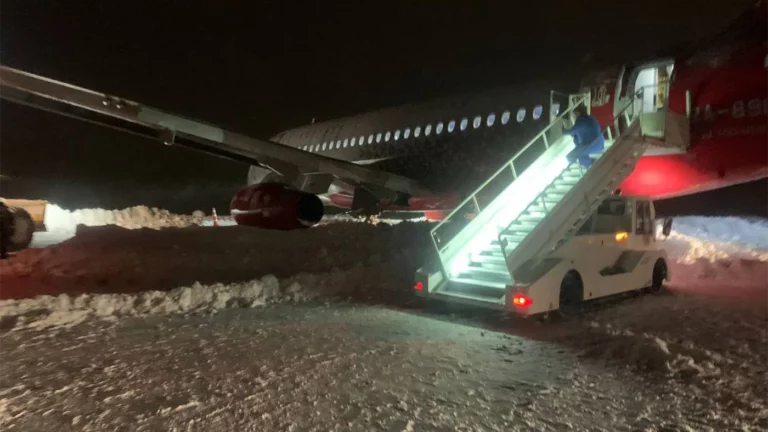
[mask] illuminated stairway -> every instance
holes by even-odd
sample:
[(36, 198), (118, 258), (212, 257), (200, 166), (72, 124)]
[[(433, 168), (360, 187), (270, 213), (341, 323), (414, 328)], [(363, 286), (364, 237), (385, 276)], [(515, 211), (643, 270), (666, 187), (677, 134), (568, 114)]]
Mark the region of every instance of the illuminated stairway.
[[(504, 307), (506, 288), (514, 284), (514, 270), (527, 261), (555, 248), (573, 234), (606, 196), (610, 194), (632, 171), (647, 145), (640, 128), (640, 115), (633, 118), (629, 113), (630, 105), (618, 115), (628, 126), (612, 140), (607, 140), (605, 150), (590, 156), (593, 162), (587, 170), (579, 162), (569, 163), (566, 157), (575, 147), (571, 136), (561, 136), (550, 144), (548, 138), (561, 127), (562, 121), (576, 106), (587, 104), (588, 96), (580, 96), (571, 107), (551, 123), (444, 220), (432, 230), (433, 241), (438, 253), (439, 265), (432, 268), (426, 267), (418, 270), (416, 289), (421, 295), (436, 296), (447, 296), (467, 302)], [(500, 193), (486, 207), (480, 208), (477, 198), (494, 182)], [(472, 206), (476, 216), (466, 225), (462, 220), (468, 206)], [(517, 163), (526, 152), (532, 163), (522, 169)], [(538, 152), (529, 153), (538, 146)], [(498, 188), (500, 182), (506, 187)]]

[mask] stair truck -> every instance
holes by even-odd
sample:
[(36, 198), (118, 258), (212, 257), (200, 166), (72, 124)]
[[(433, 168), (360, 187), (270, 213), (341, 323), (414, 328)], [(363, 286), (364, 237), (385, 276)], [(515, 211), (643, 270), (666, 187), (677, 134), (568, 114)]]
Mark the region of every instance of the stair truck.
[[(590, 96), (572, 96), (573, 104), (556, 118), (431, 231), (437, 259), (416, 272), (414, 290), (417, 295), (504, 310), (526, 316), (573, 308), (580, 302), (644, 288), (659, 290), (670, 274), (666, 251), (659, 247), (656, 231), (654, 203), (648, 197), (620, 195), (616, 188), (631, 172), (648, 145), (659, 135), (658, 115), (632, 112), (632, 104), (620, 111), (613, 124), (603, 132), (607, 137), (605, 150), (590, 156), (592, 163), (586, 168), (578, 160), (570, 162), (566, 156), (575, 149), (573, 139), (561, 133), (562, 123), (575, 107), (583, 104), (589, 109)], [(476, 198), (491, 183), (501, 192), (490, 201)], [(524, 152), (536, 152), (537, 158), (522, 168), (517, 160)], [(460, 217), (473, 207), (476, 216), (468, 223)], [(662, 230), (665, 236), (670, 234), (672, 219), (665, 219)], [(488, 202), (482, 209), (478, 202)], [(507, 187), (497, 188), (500, 181)]]

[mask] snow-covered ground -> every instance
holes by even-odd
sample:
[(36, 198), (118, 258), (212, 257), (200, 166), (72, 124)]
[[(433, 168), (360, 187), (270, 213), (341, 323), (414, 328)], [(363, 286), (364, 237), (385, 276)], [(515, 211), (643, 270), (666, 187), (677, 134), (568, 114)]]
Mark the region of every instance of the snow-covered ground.
[(430, 252), (427, 222), (363, 224), (342, 217), (306, 231), (276, 232), (234, 226), (155, 229), (129, 229), (116, 226), (81, 227), (74, 238), (49, 248), (27, 250), (0, 265), (0, 297), (28, 299), (0, 301), (1, 349), (0, 424), (21, 430), (77, 429), (102, 430), (136, 425), (135, 429), (254, 430), (760, 430), (768, 427), (766, 375), (768, 368), (768, 225), (762, 221), (716, 218), (679, 218), (664, 245), (673, 257), (670, 292), (596, 305), (574, 320), (547, 324), (509, 319), (481, 310), (427, 304), (410, 296), (412, 274)]

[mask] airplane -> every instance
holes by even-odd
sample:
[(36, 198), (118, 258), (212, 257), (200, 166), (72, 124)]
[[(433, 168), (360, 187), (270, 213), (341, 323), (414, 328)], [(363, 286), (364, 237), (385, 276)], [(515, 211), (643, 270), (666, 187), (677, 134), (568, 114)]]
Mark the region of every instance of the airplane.
[[(487, 178), (568, 105), (568, 95), (589, 92), (591, 113), (604, 128), (612, 125), (615, 114), (630, 102), (647, 111), (660, 113), (665, 126), (664, 138), (649, 148), (619, 188), (623, 193), (661, 199), (697, 193), (768, 177), (768, 51), (766, 47), (766, 1), (761, 0), (715, 37), (647, 58), (605, 68), (582, 78), (553, 77), (470, 95), (447, 97), (427, 102), (384, 109), (349, 117), (306, 125), (279, 133), (271, 140), (300, 150), (373, 167), (422, 182), (435, 193), (428, 197), (412, 196), (405, 202), (379, 201), (378, 210), (424, 212), (429, 219), (439, 219), (459, 203), (460, 198)], [(354, 186), (335, 179), (326, 193), (318, 194), (324, 205), (348, 209), (357, 207)], [(281, 183), (280, 175), (266, 168), (252, 165), (248, 174), (248, 185)]]
[(617, 189), (624, 193), (658, 199), (687, 195), (768, 177), (768, 57), (766, 0), (760, 0), (717, 36), (647, 58), (600, 69), (583, 77), (564, 74), (474, 94), (447, 97), (307, 125), (282, 132), (268, 140), (253, 138), (192, 119), (171, 114), (131, 101), (0, 65), (0, 98), (155, 139), (168, 145), (177, 145), (250, 164), (246, 185), (231, 200), (231, 213), (239, 224), (282, 230), (307, 228), (319, 222), (329, 206), (369, 215), (384, 212), (410, 212), (438, 221), (461, 207), (462, 200), (535, 139), (560, 139), (567, 115), (577, 101), (587, 107), (611, 140), (629, 125), (620, 113), (643, 113), (652, 143)]

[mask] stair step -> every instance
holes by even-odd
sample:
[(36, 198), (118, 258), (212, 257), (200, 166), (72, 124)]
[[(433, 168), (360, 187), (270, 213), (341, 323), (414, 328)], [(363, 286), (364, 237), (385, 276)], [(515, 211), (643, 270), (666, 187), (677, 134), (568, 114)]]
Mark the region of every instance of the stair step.
[(501, 253), (500, 249), (493, 249), (493, 251), (497, 251), (499, 253), (491, 253), (491, 251), (484, 251), (479, 254), (476, 254), (472, 259), (473, 262), (484, 264), (490, 264), (496, 266), (500, 266), (506, 268), (506, 263), (502, 253)]
[(507, 269), (506, 263), (502, 254), (500, 250), (497, 255), (485, 254), (476, 254), (472, 259), (472, 263), (478, 263), (484, 265), (492, 266), (500, 268)]
[(512, 224), (510, 227), (501, 233), (502, 237), (512, 242), (520, 240), (529, 234), (533, 229), (528, 227)]
[(554, 191), (563, 193), (566, 192), (572, 188), (575, 183), (573, 185), (569, 184), (560, 183), (554, 182), (546, 189), (549, 191)]
[(502, 233), (502, 237), (506, 238), (510, 242), (519, 241), (525, 238), (529, 232), (511, 229), (506, 230)]
[(480, 285), (476, 285), (472, 283), (456, 279), (452, 279), (440, 293), (444, 295), (448, 295), (460, 298), (483, 302), (503, 304), (506, 290), (506, 284), (496, 286)]
[(519, 217), (514, 220), (514, 221), (511, 226), (517, 226), (526, 230), (531, 231), (529, 230), (536, 226), (538, 222), (532, 220), (522, 219)]
[[(519, 241), (512, 241), (508, 240), (507, 243), (506, 248), (514, 248), (518, 246), (519, 245)], [(491, 243), (491, 245), (498, 247), (500, 247), (500, 242), (496, 239), (494, 239)]]
[(583, 177), (580, 173), (576, 174), (564, 172), (556, 179), (568, 182), (577, 182)]
[(547, 212), (543, 209), (539, 209), (531, 208), (534, 206), (530, 205), (529, 205), (522, 214), (529, 215), (542, 216), (540, 217), (546, 216)]
[(578, 180), (565, 180), (557, 179), (551, 184), (558, 186), (562, 188), (575, 186), (577, 184)]
[(484, 261), (482, 262), (478, 261), (474, 261), (470, 262), (469, 266), (472, 271), (476, 270), (489, 272), (490, 273), (498, 273), (503, 274), (508, 273), (508, 269), (503, 260), (500, 262)]
[(508, 284), (512, 283), (511, 277), (508, 274), (506, 278), (497, 277), (499, 276), (494, 277), (483, 274), (473, 274), (463, 273), (455, 277), (451, 277), (450, 280), (454, 282), (464, 283), (472, 285), (476, 285), (499, 288), (505, 288)]
[(547, 194), (542, 197), (545, 203), (550, 204), (556, 204), (560, 202), (563, 198), (566, 195), (560, 194)]
[(545, 216), (537, 215), (522, 214), (516, 218), (516, 220), (521, 221), (529, 222), (533, 222), (537, 223), (543, 220)]

